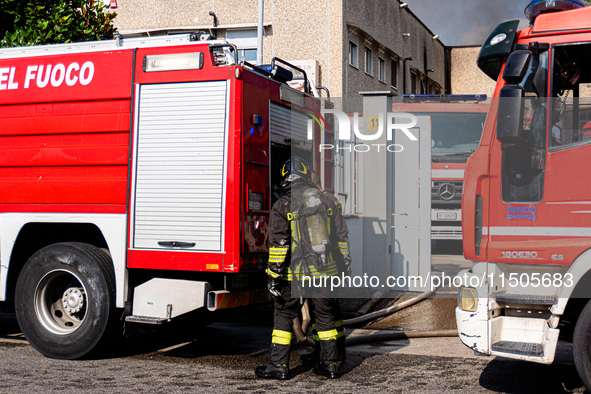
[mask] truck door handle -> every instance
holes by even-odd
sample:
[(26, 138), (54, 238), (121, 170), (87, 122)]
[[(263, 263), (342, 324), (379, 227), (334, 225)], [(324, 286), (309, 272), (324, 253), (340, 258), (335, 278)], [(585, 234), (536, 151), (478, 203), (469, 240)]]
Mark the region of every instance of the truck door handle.
[(158, 245), (165, 247), (194, 247), (195, 243), (184, 242), (174, 241), (160, 241), (159, 240)]

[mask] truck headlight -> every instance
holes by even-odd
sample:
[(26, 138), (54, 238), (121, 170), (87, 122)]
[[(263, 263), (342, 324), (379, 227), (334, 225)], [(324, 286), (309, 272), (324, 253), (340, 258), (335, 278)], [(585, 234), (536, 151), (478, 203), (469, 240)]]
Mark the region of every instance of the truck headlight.
[(477, 310), (478, 304), (478, 293), (476, 289), (471, 287), (460, 287), (458, 294), (458, 305), (462, 310), (467, 311), (473, 312)]

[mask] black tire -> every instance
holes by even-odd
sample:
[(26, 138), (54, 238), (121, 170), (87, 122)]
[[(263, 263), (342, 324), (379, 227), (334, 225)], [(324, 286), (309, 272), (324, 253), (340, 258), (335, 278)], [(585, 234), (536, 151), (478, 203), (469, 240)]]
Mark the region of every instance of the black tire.
[(47, 357), (59, 359), (75, 359), (90, 355), (100, 348), (101, 340), (108, 340), (110, 334), (116, 326), (117, 320), (115, 304), (115, 280), (112, 260), (106, 253), (91, 245), (80, 243), (61, 243), (48, 246), (38, 251), (27, 261), (18, 277), (15, 296), (15, 309), (19, 325), (27, 339), (34, 348)]
[(591, 301), (589, 301), (583, 309), (576, 323), (573, 338), (573, 355), (575, 364), (577, 371), (587, 390), (591, 391)]

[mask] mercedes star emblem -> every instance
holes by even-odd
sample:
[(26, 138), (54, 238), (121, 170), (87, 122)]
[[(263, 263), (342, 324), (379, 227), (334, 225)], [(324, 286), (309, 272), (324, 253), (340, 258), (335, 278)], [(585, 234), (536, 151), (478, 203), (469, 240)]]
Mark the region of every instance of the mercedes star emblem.
[(455, 188), (453, 184), (447, 183), (443, 183), (439, 188), (439, 194), (441, 199), (444, 200), (451, 200), (455, 195)]

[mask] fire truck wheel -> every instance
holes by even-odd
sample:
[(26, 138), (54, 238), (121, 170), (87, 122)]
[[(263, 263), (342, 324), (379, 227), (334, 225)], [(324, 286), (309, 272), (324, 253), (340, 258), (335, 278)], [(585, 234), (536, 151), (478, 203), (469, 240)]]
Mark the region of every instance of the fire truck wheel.
[(93, 351), (101, 348), (101, 340), (107, 341), (117, 324), (115, 302), (115, 280), (112, 260), (106, 253), (91, 245), (80, 243), (61, 243), (48, 246), (38, 251), (27, 261), (18, 278), (15, 297), (15, 306), (18, 323), (32, 346), (45, 356), (60, 359), (75, 359), (87, 356)]
[(576, 368), (580, 377), (587, 389), (591, 391), (591, 301), (589, 301), (583, 309), (577, 321), (574, 332), (573, 339), (573, 354)]

